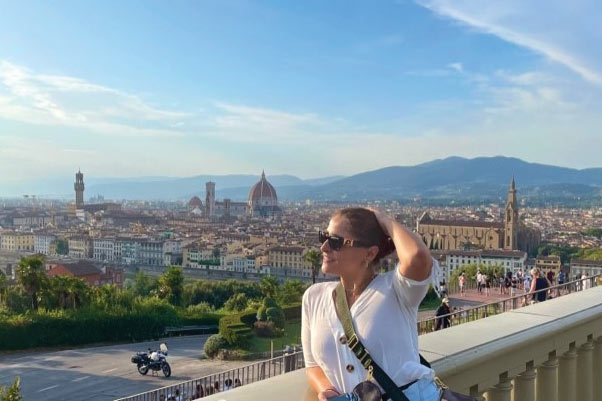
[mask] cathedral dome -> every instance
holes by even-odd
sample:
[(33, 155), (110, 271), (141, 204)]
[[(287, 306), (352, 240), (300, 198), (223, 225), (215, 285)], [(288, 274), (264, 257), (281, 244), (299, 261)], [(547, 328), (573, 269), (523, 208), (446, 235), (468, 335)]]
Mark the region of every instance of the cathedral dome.
[(277, 205), (277, 196), (276, 192), (274, 188), (267, 180), (263, 171), (262, 174), (261, 179), (251, 188), (249, 196), (249, 204), (252, 206), (273, 206)]
[(199, 208), (202, 206), (202, 202), (200, 198), (196, 196), (195, 196), (191, 198), (188, 203), (188, 206), (193, 209), (195, 208)]

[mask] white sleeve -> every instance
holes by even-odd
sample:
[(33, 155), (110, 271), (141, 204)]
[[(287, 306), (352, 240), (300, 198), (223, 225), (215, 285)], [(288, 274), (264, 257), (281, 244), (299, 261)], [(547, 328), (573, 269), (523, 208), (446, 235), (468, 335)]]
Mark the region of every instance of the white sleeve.
[(306, 367), (318, 366), (313, 356), (311, 349), (311, 324), (310, 326), (311, 318), (311, 310), (309, 302), (309, 294), (311, 287), (305, 291), (303, 296), (302, 305), (302, 321), (301, 334), (304, 362)]
[(432, 262), (431, 273), (425, 280), (419, 281), (413, 280), (404, 276), (400, 272), (399, 265), (396, 266), (395, 271), (395, 277), (393, 280), (393, 286), (397, 294), (398, 298), (403, 304), (411, 309), (417, 310), (420, 304), (420, 303), (427, 293), (430, 283), (438, 294), (441, 272), (438, 260), (432, 257)]

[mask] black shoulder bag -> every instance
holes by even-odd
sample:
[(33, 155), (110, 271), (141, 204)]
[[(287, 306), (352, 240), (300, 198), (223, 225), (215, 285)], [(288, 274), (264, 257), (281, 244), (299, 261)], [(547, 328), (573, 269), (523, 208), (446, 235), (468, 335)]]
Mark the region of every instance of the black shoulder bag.
[[(368, 376), (374, 378), (387, 393), (381, 395), (378, 394), (377, 398), (382, 398), (383, 401), (390, 399), (394, 401), (410, 401), (402, 391), (407, 388), (416, 382), (416, 381), (407, 384), (399, 388), (394, 382), (373, 359), (366, 348), (362, 344), (356, 334), (353, 324), (344, 288), (340, 282), (335, 289), (335, 306), (338, 317), (342, 324), (347, 340), (346, 344), (351, 350), (368, 372)], [(475, 398), (453, 392), (436, 376), (435, 381), (441, 392), (440, 401), (476, 401)], [(419, 354), (421, 364), (430, 368), (430, 364), (423, 356)], [(362, 382), (355, 388), (354, 393), (366, 387), (366, 382)], [(371, 388), (369, 397), (364, 397), (372, 400), (376, 398), (374, 394), (375, 390)], [(380, 393), (380, 389), (375, 389)]]

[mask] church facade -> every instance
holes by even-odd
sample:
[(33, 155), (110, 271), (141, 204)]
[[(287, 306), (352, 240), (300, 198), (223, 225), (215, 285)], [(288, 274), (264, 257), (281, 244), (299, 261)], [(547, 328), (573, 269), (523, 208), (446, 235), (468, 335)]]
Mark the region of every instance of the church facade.
[(500, 222), (449, 220), (433, 219), (426, 211), (417, 221), (416, 231), (430, 249), (448, 250), (469, 249), (497, 249), (530, 251), (539, 245), (540, 235), (538, 231), (524, 226), (519, 219), (519, 211), (516, 194), (515, 182), (513, 177), (510, 185), (505, 210), (504, 220)]

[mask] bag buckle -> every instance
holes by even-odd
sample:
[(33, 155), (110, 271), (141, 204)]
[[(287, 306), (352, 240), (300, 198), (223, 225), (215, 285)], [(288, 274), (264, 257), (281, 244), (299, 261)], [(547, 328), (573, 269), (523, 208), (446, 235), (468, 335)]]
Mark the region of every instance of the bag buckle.
[(435, 376), (434, 380), (437, 385), (440, 389), (448, 389), (449, 387), (443, 383), (441, 379), (437, 376)]

